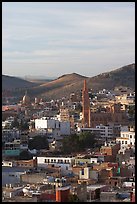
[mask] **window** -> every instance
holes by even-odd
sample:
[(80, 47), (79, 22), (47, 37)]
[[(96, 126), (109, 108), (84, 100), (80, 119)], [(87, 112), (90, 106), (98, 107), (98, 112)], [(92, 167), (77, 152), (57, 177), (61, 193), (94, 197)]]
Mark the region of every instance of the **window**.
[(132, 142), (129, 143), (132, 145)]
[(68, 165), (70, 163), (68, 159), (67, 161)]
[(122, 144), (124, 144), (124, 141), (122, 141)]
[(83, 168), (81, 174), (84, 175), (84, 170)]
[(130, 138), (132, 138), (132, 135), (130, 135)]
[(125, 141), (125, 144), (127, 144), (127, 141)]

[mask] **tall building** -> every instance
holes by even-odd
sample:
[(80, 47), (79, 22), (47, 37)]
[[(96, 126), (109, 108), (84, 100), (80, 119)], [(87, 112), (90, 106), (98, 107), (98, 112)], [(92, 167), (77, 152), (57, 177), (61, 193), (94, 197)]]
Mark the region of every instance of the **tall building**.
[(84, 86), (82, 92), (82, 101), (83, 107), (82, 111), (83, 117), (82, 123), (83, 127), (90, 127), (90, 104), (88, 91), (86, 83), (86, 80), (84, 80)]

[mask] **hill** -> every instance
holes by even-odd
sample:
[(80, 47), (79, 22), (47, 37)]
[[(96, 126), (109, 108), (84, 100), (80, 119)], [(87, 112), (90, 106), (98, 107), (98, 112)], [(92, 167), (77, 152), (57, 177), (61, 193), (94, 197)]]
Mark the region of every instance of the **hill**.
[(56, 99), (61, 96), (61, 97), (66, 96), (74, 90), (76, 85), (80, 82), (84, 80), (84, 79), (88, 79), (88, 77), (82, 76), (78, 74), (74, 73), (70, 74), (67, 74), (63, 75), (60, 77), (50, 82), (42, 84), (38, 86), (32, 88), (31, 91), (32, 95), (39, 95), (44, 96), (48, 99)]
[(12, 90), (22, 88), (29, 88), (35, 86), (36, 84), (25, 80), (20, 78), (11, 76), (3, 75), (2, 76), (2, 90)]
[[(114, 90), (116, 86), (117, 87), (122, 86), (132, 88), (130, 89), (135, 90), (135, 64), (129, 64), (131, 65), (124, 66), (120, 68), (115, 69), (109, 72), (106, 72), (93, 77), (90, 77), (82, 76), (76, 73), (62, 75), (62, 76), (54, 80), (45, 83), (45, 82), (41, 84), (35, 83), (33, 83), (26, 81), (28, 83), (24, 85), (29, 87), (28, 92), (33, 97), (37, 96), (39, 97), (43, 97), (47, 100), (52, 99), (58, 99), (63, 97), (67, 97), (73, 92), (80, 92), (83, 87), (83, 82), (85, 78), (87, 81), (87, 85), (90, 90), (91, 88), (93, 92), (100, 91), (98, 90), (105, 89)], [(18, 84), (19, 87), (22, 84)], [(2, 80), (2, 84), (3, 82), (5, 80)], [(21, 82), (20, 80), (19, 83)], [(21, 94), (24, 92), (20, 93)]]
[(38, 87), (36, 89), (40, 91), (42, 93), (39, 95), (45, 96), (45, 98), (50, 99), (54, 99), (61, 98), (65, 96), (69, 96), (70, 93), (75, 92), (81, 91), (83, 87), (83, 80), (86, 79), (88, 88), (93, 90), (93, 92), (100, 91), (98, 90), (105, 89), (114, 90), (116, 86), (117, 87), (122, 86), (131, 88), (133, 91), (135, 88), (135, 64), (129, 64), (131, 65), (124, 66), (122, 67), (109, 72), (103, 73), (93, 77), (87, 77), (76, 74), (76, 73), (64, 75), (53, 81), (45, 84), (40, 85), (39, 89)]
[(117, 87), (122, 86), (131, 88), (133, 91), (135, 88), (135, 64), (129, 64), (131, 65), (124, 66), (122, 67), (109, 72), (103, 73), (94, 77), (88, 79), (88, 87), (94, 89), (92, 90), (96, 91), (100, 89), (105, 89), (114, 90), (116, 86)]

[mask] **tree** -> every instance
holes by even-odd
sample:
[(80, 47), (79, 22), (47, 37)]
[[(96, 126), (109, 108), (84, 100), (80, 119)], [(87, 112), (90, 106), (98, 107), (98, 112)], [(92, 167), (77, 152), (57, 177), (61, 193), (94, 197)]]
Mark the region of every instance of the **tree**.
[(25, 150), (21, 152), (19, 156), (20, 161), (21, 160), (25, 160), (32, 159), (34, 157), (26, 150)]
[(62, 144), (62, 148), (61, 149), (62, 153), (67, 154), (68, 154), (79, 151), (79, 140), (78, 135), (74, 134), (69, 136), (68, 136), (64, 138), (63, 137)]
[(79, 136), (79, 144), (81, 149), (85, 148), (89, 148), (94, 147), (95, 141), (95, 135), (93, 133), (89, 132), (83, 132), (85, 133), (81, 133)]
[(49, 149), (49, 146), (47, 138), (44, 136), (38, 135), (33, 138), (34, 139), (29, 140), (28, 146), (30, 150), (31, 148), (31, 150), (34, 149), (38, 150), (43, 149)]
[(63, 137), (62, 143), (62, 147), (61, 149), (62, 153), (67, 154), (68, 154), (81, 151), (85, 150), (85, 148), (93, 148), (95, 145), (96, 139), (95, 141), (95, 136), (94, 134), (89, 132), (84, 132), (86, 133), (82, 133), (79, 135), (75, 134), (68, 136), (64, 138)]
[(68, 200), (68, 202), (79, 202), (80, 201), (77, 195), (75, 194), (70, 194)]

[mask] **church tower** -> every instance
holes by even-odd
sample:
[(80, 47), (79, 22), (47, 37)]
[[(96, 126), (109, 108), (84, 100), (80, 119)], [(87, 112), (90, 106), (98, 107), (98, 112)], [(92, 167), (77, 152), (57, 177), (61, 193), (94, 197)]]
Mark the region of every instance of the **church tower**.
[(84, 80), (84, 86), (82, 92), (82, 101), (83, 107), (82, 111), (83, 117), (82, 123), (83, 127), (90, 127), (90, 104), (88, 91), (86, 83), (86, 80)]

